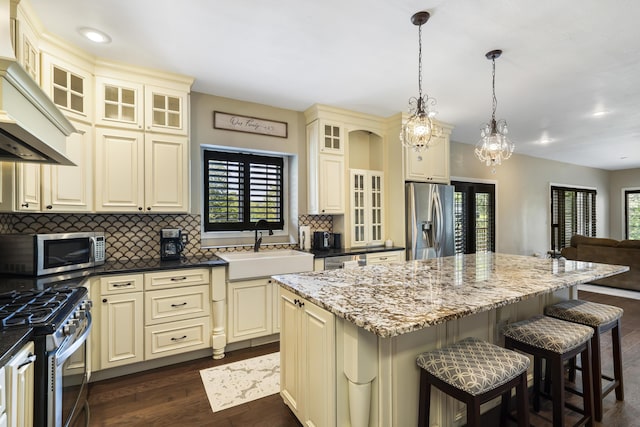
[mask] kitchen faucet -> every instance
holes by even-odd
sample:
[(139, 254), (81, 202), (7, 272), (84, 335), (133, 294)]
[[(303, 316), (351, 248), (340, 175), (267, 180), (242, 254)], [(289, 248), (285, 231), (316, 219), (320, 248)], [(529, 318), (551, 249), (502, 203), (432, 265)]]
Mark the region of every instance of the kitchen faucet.
[(258, 252), (262, 241), (262, 232), (260, 232), (260, 237), (258, 237), (258, 230), (263, 229), (261, 230), (267, 229), (269, 233), (269, 235), (273, 235), (273, 232), (268, 223), (265, 219), (261, 219), (256, 222), (256, 223), (254, 227), (255, 229), (254, 252)]

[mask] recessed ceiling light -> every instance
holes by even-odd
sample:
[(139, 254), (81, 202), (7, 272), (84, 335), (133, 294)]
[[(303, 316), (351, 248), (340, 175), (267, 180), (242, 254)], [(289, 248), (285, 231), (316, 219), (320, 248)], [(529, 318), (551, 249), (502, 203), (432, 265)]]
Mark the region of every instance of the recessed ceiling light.
[(609, 114), (609, 111), (603, 110), (599, 110), (601, 111), (597, 111), (592, 114), (595, 117), (601, 117), (606, 115)]
[(78, 28), (78, 32), (86, 38), (95, 43), (105, 44), (111, 42), (111, 37), (105, 33), (99, 30), (93, 28), (87, 27)]

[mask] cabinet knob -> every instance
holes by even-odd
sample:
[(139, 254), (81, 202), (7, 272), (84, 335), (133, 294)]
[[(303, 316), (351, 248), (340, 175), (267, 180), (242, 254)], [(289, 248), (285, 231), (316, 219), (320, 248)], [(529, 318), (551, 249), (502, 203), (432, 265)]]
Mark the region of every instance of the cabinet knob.
[(103, 299), (102, 300), (103, 303), (107, 303), (109, 301), (105, 298)]
[(29, 203), (27, 202), (22, 204), (21, 203), (21, 207), (27, 208), (29, 207)]
[(147, 207), (147, 211), (150, 211), (151, 209), (151, 207)]
[(144, 209), (142, 207), (138, 207), (138, 210), (141, 211)]
[(298, 301), (298, 305), (299, 307), (303, 307), (305, 304), (304, 302), (300, 301)]
[(53, 208), (52, 205), (48, 205), (47, 204), (46, 209), (51, 210)]

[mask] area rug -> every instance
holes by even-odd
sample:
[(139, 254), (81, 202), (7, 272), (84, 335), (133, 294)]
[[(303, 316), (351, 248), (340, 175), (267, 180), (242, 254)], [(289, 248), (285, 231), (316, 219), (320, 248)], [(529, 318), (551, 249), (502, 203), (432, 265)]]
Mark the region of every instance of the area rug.
[(279, 392), (280, 366), (280, 354), (278, 352), (206, 369), (199, 371), (213, 412), (222, 410), (258, 399)]

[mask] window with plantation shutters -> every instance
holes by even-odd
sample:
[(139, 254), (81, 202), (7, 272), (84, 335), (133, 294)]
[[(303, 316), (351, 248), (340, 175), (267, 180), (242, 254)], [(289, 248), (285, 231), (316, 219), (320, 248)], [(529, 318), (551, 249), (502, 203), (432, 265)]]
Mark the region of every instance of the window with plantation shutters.
[(495, 185), (486, 183), (460, 182), (452, 181), (455, 188), (454, 195), (454, 242), (456, 254), (467, 254), (481, 252), (495, 251)]
[(280, 157), (213, 151), (206, 150), (204, 154), (205, 186), (205, 231), (232, 231), (253, 230), (257, 221), (264, 218), (272, 229), (283, 229), (284, 225), (283, 175), (284, 160)]
[(625, 199), (624, 201), (625, 227), (625, 239), (629, 239), (640, 240), (640, 189), (630, 189), (625, 191), (624, 195)]
[(571, 237), (576, 234), (593, 237), (596, 237), (596, 195), (597, 193), (595, 189), (584, 189), (555, 186), (551, 186), (551, 250), (558, 251), (565, 247), (570, 246)]

